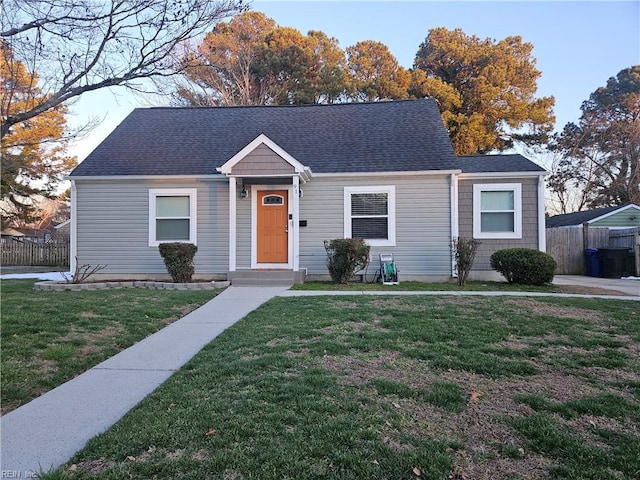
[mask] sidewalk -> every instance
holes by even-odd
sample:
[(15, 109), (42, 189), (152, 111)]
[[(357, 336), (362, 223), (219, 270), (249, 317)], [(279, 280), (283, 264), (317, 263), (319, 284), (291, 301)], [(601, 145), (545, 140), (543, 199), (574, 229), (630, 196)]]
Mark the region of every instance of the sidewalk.
[(1, 440), (1, 478), (34, 478), (37, 472), (50, 470), (66, 462), (94, 436), (106, 430), (154, 390), (219, 334), (268, 300), (285, 291), (289, 287), (230, 287), (200, 308), (79, 376), (0, 418)]

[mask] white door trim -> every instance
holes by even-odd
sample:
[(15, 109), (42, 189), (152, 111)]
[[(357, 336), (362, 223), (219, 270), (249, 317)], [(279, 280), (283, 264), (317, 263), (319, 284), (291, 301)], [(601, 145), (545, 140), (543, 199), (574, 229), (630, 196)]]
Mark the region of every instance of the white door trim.
[[(289, 270), (293, 269), (293, 263), (294, 253), (293, 249), (294, 241), (294, 236), (298, 236), (298, 229), (293, 220), (295, 216), (293, 210), (293, 185), (251, 185), (251, 269), (278, 269)], [(259, 191), (270, 191), (272, 190), (287, 191), (288, 198), (287, 200), (289, 221), (288, 219), (288, 259), (287, 263), (257, 263), (257, 221), (258, 207), (257, 203)]]

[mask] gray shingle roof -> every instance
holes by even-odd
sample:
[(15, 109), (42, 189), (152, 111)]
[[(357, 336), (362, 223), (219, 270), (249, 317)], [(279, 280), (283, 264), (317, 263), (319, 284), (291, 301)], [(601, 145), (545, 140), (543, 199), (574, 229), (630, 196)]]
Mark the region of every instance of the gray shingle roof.
[(520, 154), (503, 154), (499, 155), (488, 155), (462, 156), (458, 157), (460, 169), (465, 173), (505, 172), (545, 172), (545, 169)]
[(580, 225), (584, 223), (616, 210), (623, 208), (625, 206), (614, 206), (610, 207), (600, 208), (572, 213), (555, 215), (546, 219), (546, 228), (552, 228), (566, 226)]
[(259, 135), (263, 133), (315, 173), (445, 170), (458, 168), (458, 163), (434, 100), (423, 100), (327, 105), (247, 107), (181, 108), (152, 108), (136, 109), (73, 171), (72, 176), (145, 175), (190, 175), (215, 174), (218, 168)]

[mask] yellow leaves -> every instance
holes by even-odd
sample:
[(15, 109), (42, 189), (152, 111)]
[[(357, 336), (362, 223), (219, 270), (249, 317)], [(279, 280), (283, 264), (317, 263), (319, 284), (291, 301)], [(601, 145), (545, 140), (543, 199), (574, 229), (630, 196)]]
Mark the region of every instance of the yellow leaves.
[(425, 97), (431, 97), (437, 99), (440, 109), (446, 111), (453, 111), (461, 108), (463, 100), (459, 92), (452, 85), (448, 84), (439, 78), (433, 77), (428, 77), (424, 71), (415, 69), (412, 73), (412, 87), (416, 96)]
[[(65, 115), (68, 111), (64, 105), (59, 105), (24, 121), (13, 124), (8, 133), (4, 134), (0, 144), (3, 161), (2, 190), (3, 200), (7, 197), (26, 197), (42, 191), (46, 192), (55, 184), (75, 165), (76, 160), (65, 155), (66, 144), (63, 138), (66, 125)], [(38, 77), (36, 72), (29, 72), (25, 65), (14, 57), (10, 48), (4, 43), (0, 42), (0, 111), (3, 123), (9, 117), (30, 111), (46, 102), (50, 98), (41, 92), (37, 85)], [(27, 215), (30, 207), (23, 205), (24, 210), (15, 215), (21, 217)], [(33, 181), (39, 181), (43, 186), (33, 187)]]
[(414, 73), (414, 91), (434, 97), (438, 100), (445, 123), (448, 127), (455, 152), (459, 155), (475, 154), (506, 147), (513, 130), (547, 131), (552, 128), (554, 120), (552, 109), (554, 101), (552, 97), (536, 99), (535, 94), (540, 73), (536, 68), (536, 61), (531, 56), (533, 46), (517, 36), (508, 37), (498, 42), (490, 38), (484, 40), (474, 36), (468, 36), (460, 29), (435, 28), (431, 30), (418, 51), (415, 62), (415, 69), (424, 71), (424, 77)]
[(348, 67), (353, 77), (355, 89), (363, 95), (365, 100), (398, 99), (408, 98), (408, 89), (411, 83), (411, 74), (399, 64), (396, 58), (392, 55), (387, 46), (379, 42), (368, 40), (360, 42), (346, 49)]
[[(0, 42), (0, 92), (2, 96), (1, 113), (3, 119), (32, 109), (48, 100), (48, 96), (44, 95), (37, 86), (38, 77), (36, 72), (29, 72), (21, 61), (15, 59), (11, 50), (4, 42)], [(66, 123), (64, 115), (68, 112), (65, 106), (61, 105), (55, 109), (51, 109), (13, 127), (11, 133), (2, 138), (2, 146), (3, 154), (8, 148), (17, 147), (24, 149), (24, 154), (32, 154), (40, 149), (42, 143), (59, 139), (63, 134)]]

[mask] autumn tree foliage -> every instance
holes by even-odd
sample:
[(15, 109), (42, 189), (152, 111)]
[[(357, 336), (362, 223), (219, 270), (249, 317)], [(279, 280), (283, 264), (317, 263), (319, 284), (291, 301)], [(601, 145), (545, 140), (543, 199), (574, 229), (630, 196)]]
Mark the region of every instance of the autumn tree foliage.
[[(38, 202), (34, 201), (35, 195), (41, 198), (51, 196), (63, 178), (75, 164), (75, 159), (64, 155), (68, 137), (64, 135), (66, 123), (66, 108), (62, 105), (58, 105), (26, 121), (16, 124), (1, 140), (1, 148), (2, 162), (0, 190), (2, 201), (0, 208), (3, 222), (18, 224), (29, 223), (38, 211)], [(0, 113), (3, 120), (14, 115), (33, 109), (36, 104), (47, 102), (47, 96), (37, 87), (39, 78), (36, 72), (29, 71), (22, 62), (15, 58), (10, 46), (0, 40)]]
[[(560, 157), (548, 181), (549, 187), (562, 206), (564, 211), (579, 210), (583, 207), (598, 207), (615, 206), (630, 203), (640, 204), (640, 65), (624, 69), (608, 80), (606, 86), (597, 88), (581, 106), (582, 113), (578, 123), (567, 123), (562, 132), (555, 136), (552, 148)], [(571, 204), (568, 200), (577, 192), (578, 203)]]
[(357, 101), (374, 101), (400, 99), (404, 99), (409, 97), (408, 89), (411, 82), (411, 74), (399, 64), (396, 58), (392, 55), (387, 46), (379, 42), (368, 40), (357, 43), (353, 46), (347, 48), (348, 66), (353, 82), (353, 91), (351, 95)]
[(537, 83), (540, 73), (535, 66), (535, 59), (531, 56), (533, 45), (525, 42), (518, 36), (511, 36), (499, 41), (466, 35), (461, 29), (434, 28), (430, 30), (425, 40), (419, 47), (414, 64), (412, 85), (410, 91), (416, 97), (430, 96), (436, 98), (440, 105), (443, 119), (449, 131), (455, 152), (459, 155), (479, 154), (511, 147), (515, 141), (522, 141), (528, 144), (541, 144), (553, 127), (554, 119), (552, 108), (554, 104), (553, 97), (536, 98)]
[(227, 22), (219, 22), (197, 47), (188, 48), (182, 57), (183, 72), (186, 82), (179, 82), (176, 94), (183, 103), (195, 106), (245, 105), (264, 105), (269, 99), (268, 86), (261, 83), (254, 73), (257, 63), (261, 61), (262, 50), (265, 45), (266, 37), (276, 26), (275, 21), (258, 12), (247, 12), (233, 18)]
[(278, 26), (274, 20), (259, 12), (245, 12), (228, 21), (217, 24), (196, 48), (187, 49), (183, 58), (185, 82), (181, 82), (176, 91), (179, 102), (191, 105), (254, 105), (332, 103), (343, 97), (346, 87), (346, 58), (336, 39), (327, 37), (322, 31), (310, 31), (306, 36), (294, 28)]
[(187, 51), (183, 57), (185, 78), (176, 91), (180, 104), (197, 105), (261, 105), (327, 103), (346, 101), (379, 101), (431, 97), (436, 98), (456, 152), (461, 155), (480, 153), (509, 148), (517, 141), (538, 145), (545, 142), (554, 122), (552, 97), (535, 98), (539, 73), (531, 55), (533, 46), (516, 36), (499, 41), (466, 35), (462, 30), (432, 29), (417, 53), (413, 70), (403, 68), (385, 45), (373, 40), (361, 41), (342, 50), (336, 40), (319, 31), (310, 31), (306, 36), (294, 28), (278, 26), (273, 20), (258, 12), (245, 12), (226, 22), (217, 24), (198, 46)]

